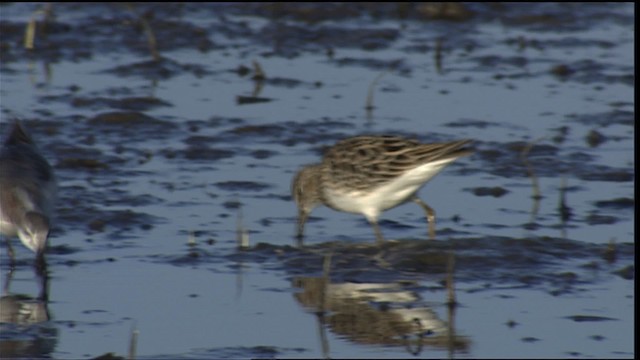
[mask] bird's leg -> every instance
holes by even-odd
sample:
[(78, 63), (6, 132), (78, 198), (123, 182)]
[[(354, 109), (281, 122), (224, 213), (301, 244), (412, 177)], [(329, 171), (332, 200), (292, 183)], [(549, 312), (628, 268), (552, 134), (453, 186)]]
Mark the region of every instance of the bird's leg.
[(423, 208), (426, 214), (426, 217), (428, 221), (428, 226), (429, 238), (433, 240), (435, 240), (435, 211), (428, 205), (423, 201), (417, 197), (413, 197), (413, 201), (419, 205)]
[(369, 221), (373, 228), (375, 233), (378, 244), (382, 244), (384, 242), (384, 238), (378, 224), (376, 220), (369, 220)]
[(37, 275), (42, 276), (47, 276), (47, 265), (46, 260), (44, 255), (44, 251), (43, 251), (36, 253), (36, 258), (34, 264), (35, 270)]
[(302, 210), (300, 210), (298, 216), (297, 227), (296, 238), (298, 243), (298, 247), (303, 245), (303, 238), (304, 226), (309, 215), (309, 212), (306, 212)]
[(6, 236), (5, 241), (6, 239), (7, 249), (7, 253), (9, 257), (9, 261), (10, 269), (12, 269), (12, 271), (15, 267), (15, 254), (12, 246), (10, 242), (10, 238)]

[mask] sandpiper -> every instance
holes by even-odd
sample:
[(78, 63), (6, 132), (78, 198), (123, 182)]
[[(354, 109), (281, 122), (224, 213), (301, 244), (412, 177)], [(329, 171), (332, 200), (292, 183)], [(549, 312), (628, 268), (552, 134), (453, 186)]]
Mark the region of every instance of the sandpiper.
[(446, 166), (458, 158), (473, 153), (469, 148), (462, 148), (472, 140), (462, 140), (443, 143), (424, 144), (417, 141), (395, 136), (358, 136), (341, 140), (328, 150), (320, 163), (309, 165), (303, 168), (295, 175), (292, 185), (292, 195), (298, 207), (297, 237), (302, 240), (305, 223), (311, 211), (316, 207), (323, 204), (333, 209), (346, 212), (363, 214), (372, 226), (379, 243), (384, 240), (377, 222), (379, 215), (385, 210), (390, 209), (411, 200), (415, 202), (424, 209), (429, 225), (429, 237), (435, 239), (435, 211), (415, 195), (417, 191)]
[(50, 229), (50, 221), (57, 188), (55, 177), (52, 168), (38, 150), (33, 141), (19, 121), (15, 121), (9, 133), (0, 150), (0, 233), (7, 236), (8, 252), (13, 263), (14, 255), (9, 238), (17, 235), (23, 244), (32, 251), (36, 252), (38, 261), (42, 259), (45, 250)]

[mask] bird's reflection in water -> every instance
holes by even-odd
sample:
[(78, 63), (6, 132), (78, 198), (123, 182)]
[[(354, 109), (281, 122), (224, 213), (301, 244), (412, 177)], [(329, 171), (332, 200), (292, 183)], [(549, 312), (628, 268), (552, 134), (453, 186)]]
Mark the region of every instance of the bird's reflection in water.
[(5, 278), (5, 282), (0, 299), (0, 352), (3, 358), (16, 358), (49, 357), (53, 353), (57, 340), (58, 330), (51, 321), (51, 316), (48, 308), (49, 292), (49, 275), (44, 257), (39, 260), (34, 268), (38, 285), (38, 293), (35, 297), (24, 294), (11, 293), (10, 288), (14, 273), (14, 268), (8, 271)]
[(329, 356), (329, 345), (324, 330), (328, 329), (338, 335), (354, 342), (362, 344), (405, 347), (408, 352), (415, 355), (419, 354), (425, 346), (448, 350), (451, 355), (457, 352), (467, 352), (471, 341), (466, 337), (456, 335), (452, 325), (440, 319), (434, 310), (421, 304), (418, 294), (399, 283), (332, 283), (321, 277), (298, 277), (293, 280), (293, 286), (302, 290), (294, 295), (296, 299), (302, 306), (318, 315), (321, 342), (325, 358)]

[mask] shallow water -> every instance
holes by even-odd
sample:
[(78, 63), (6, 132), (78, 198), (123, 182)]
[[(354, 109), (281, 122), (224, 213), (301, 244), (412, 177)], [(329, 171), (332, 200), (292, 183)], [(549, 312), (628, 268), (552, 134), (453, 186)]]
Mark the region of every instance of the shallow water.
[[(23, 50), (22, 39), (28, 18), (44, 19), (37, 4), (4, 4), (0, 6), (0, 102), (2, 135), (11, 117), (21, 117), (59, 177), (60, 192), (44, 284), (31, 267), (32, 253), (17, 245), (18, 266), (10, 274), (4, 242), (1, 256), (3, 321), (0, 336), (1, 355), (21, 357), (90, 358), (110, 352), (126, 356), (132, 329), (138, 329), (137, 358), (360, 357), (633, 357), (634, 331), (634, 127), (633, 6), (588, 4), (458, 5), (446, 10), (429, 5), (201, 4), (137, 6), (54, 4), (54, 20), (37, 30), (35, 51)], [(319, 208), (307, 223), (304, 247), (298, 248), (293, 237), (296, 212), (289, 191), (291, 177), (301, 166), (318, 160), (323, 148), (342, 138), (367, 133), (392, 133), (432, 141), (473, 138), (476, 154), (454, 162), (419, 193), (437, 212), (437, 241), (426, 241), (427, 229), (422, 209), (410, 203), (384, 213), (380, 223), (388, 243), (376, 246), (372, 230), (362, 217)], [(154, 31), (162, 60), (153, 62), (145, 37), (143, 17)], [(31, 320), (5, 320), (4, 313), (16, 303), (33, 310)], [(454, 268), (456, 308), (448, 308), (447, 269)], [(237, 251), (238, 227), (247, 232), (250, 248)], [(533, 200), (532, 175), (538, 180), (541, 199)], [(256, 81), (256, 61), (266, 77)], [(370, 88), (374, 109), (365, 111)], [(36, 299), (46, 287), (49, 301)]]

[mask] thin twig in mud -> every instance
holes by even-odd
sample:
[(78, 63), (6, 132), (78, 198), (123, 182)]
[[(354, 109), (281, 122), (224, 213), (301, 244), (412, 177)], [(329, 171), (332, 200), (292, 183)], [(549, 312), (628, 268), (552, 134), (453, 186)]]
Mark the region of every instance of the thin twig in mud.
[(373, 96), (375, 88), (379, 80), (391, 70), (386, 70), (378, 75), (371, 83), (369, 86), (368, 93), (366, 101), (365, 109), (368, 112), (372, 111), (375, 107), (373, 104)]
[(240, 207), (238, 210), (237, 234), (237, 248), (241, 250), (249, 248), (249, 239), (248, 232), (244, 226), (243, 223), (243, 215), (242, 210)]
[(195, 232), (191, 230), (188, 233), (187, 245), (190, 247), (192, 247), (196, 246)]
[(566, 224), (571, 216), (571, 209), (566, 204), (566, 198), (567, 180), (566, 176), (562, 176), (561, 183), (559, 191), (559, 197), (558, 210), (560, 221), (561, 237), (566, 239), (567, 235)]
[(447, 266), (447, 278), (446, 282), (447, 292), (447, 304), (451, 307), (455, 307), (457, 304), (455, 292), (454, 276), (455, 266), (455, 255), (453, 250), (451, 250), (448, 257)]
[(137, 343), (139, 332), (135, 323), (134, 323), (132, 327), (129, 346), (128, 357), (129, 360), (134, 360), (136, 357), (137, 347)]
[(534, 172), (533, 168), (527, 158), (528, 155), (535, 144), (546, 138), (543, 136), (529, 143), (525, 147), (522, 151), (520, 157), (527, 170), (527, 172), (532, 181), (532, 185), (533, 193), (532, 198), (538, 200), (542, 198), (540, 194), (539, 184), (537, 177)]
[(561, 180), (560, 192), (560, 196), (558, 208), (559, 213), (562, 225), (567, 222), (571, 216), (571, 208), (567, 206), (566, 197), (567, 179), (565, 175)]
[(443, 41), (442, 37), (437, 37), (436, 42), (434, 56), (435, 67), (438, 74), (442, 74), (442, 53), (443, 47), (442, 45)]
[(263, 81), (266, 79), (266, 75), (261, 66), (258, 62), (254, 60), (253, 63), (254, 73), (254, 77), (253, 75), (252, 79), (258, 81)]
[(388, 69), (382, 72), (373, 80), (369, 86), (366, 101), (365, 107), (366, 113), (366, 118), (371, 121), (372, 115), (372, 111), (375, 107), (373, 104), (373, 97), (375, 88), (377, 84), (382, 77), (396, 68), (401, 61), (397, 60), (398, 61), (393, 62)]
[(616, 238), (612, 238), (609, 242), (607, 247), (604, 252), (602, 256), (604, 260), (605, 260), (610, 264), (615, 262), (617, 258), (617, 253)]
[(150, 24), (147, 20), (144, 15), (138, 15), (133, 4), (131, 3), (125, 3), (125, 5), (138, 19), (144, 30), (152, 57), (157, 62), (161, 60), (157, 47), (157, 43), (155, 34)]
[(27, 24), (25, 31), (24, 43), (24, 47), (29, 50), (33, 49), (34, 47), (36, 28), (36, 21), (35, 16), (37, 13), (36, 11), (32, 16)]
[(532, 190), (533, 194), (532, 197), (533, 201), (531, 213), (531, 217), (529, 222), (531, 225), (535, 224), (535, 220), (539, 211), (540, 201), (542, 197), (540, 193), (539, 185), (537, 177), (534, 172), (533, 168), (529, 161), (527, 157), (534, 145), (544, 139), (546, 137), (541, 137), (527, 144), (523, 149), (520, 155), (521, 160), (526, 168), (528, 176), (531, 178), (532, 184)]
[(254, 89), (252, 94), (252, 98), (254, 98), (254, 102), (258, 98), (263, 88), (265, 79), (266, 79), (266, 75), (261, 66), (257, 61), (253, 61), (254, 75), (251, 80), (254, 80)]
[(47, 23), (50, 21), (53, 15), (53, 10), (52, 12), (53, 4), (48, 2), (47, 4), (33, 12), (31, 17), (28, 22), (26, 26), (24, 40), (24, 47), (29, 50), (34, 49), (35, 45), (35, 38), (36, 34), (37, 22), (36, 17), (41, 14), (44, 15), (42, 23), (41, 29), (43, 33)]

